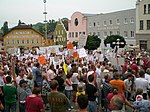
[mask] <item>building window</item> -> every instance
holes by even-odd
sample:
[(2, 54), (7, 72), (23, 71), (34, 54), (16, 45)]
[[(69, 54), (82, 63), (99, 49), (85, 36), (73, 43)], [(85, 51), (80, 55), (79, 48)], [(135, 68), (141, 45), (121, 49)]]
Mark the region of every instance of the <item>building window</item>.
[(117, 24), (120, 24), (120, 20), (118, 18), (116, 21)]
[(100, 24), (98, 21), (97, 23), (98, 27)]
[(147, 20), (147, 30), (150, 30), (150, 20)]
[(110, 25), (112, 25), (112, 20), (110, 20)]
[(131, 37), (134, 37), (134, 31), (131, 31)]
[(93, 35), (96, 35), (95, 31), (94, 33), (93, 31)]
[(77, 18), (76, 18), (74, 23), (76, 27), (77, 26), (78, 26), (79, 23)]
[(69, 32), (69, 36), (71, 39), (71, 32)]
[(59, 36), (60, 34), (60, 29), (59, 31)]
[(117, 35), (120, 35), (120, 31), (117, 31)]
[(144, 21), (142, 20), (140, 20), (140, 30), (143, 30), (144, 28)]
[(148, 14), (150, 14), (150, 4), (148, 4)]
[(134, 18), (131, 18), (130, 23), (134, 23)]
[(140, 45), (140, 49), (145, 49), (146, 51), (147, 47), (147, 41), (145, 40), (141, 40), (139, 41)]
[(146, 5), (144, 5), (144, 14), (146, 14)]
[(126, 37), (128, 37), (128, 32), (126, 31), (124, 31), (124, 37), (128, 38)]
[(96, 23), (94, 22), (93, 24), (95, 28), (96, 24)]
[(22, 44), (24, 44), (24, 40), (22, 40)]
[(12, 44), (15, 44), (14, 40), (12, 40)]
[(89, 23), (90, 28), (91, 27), (91, 23)]
[(128, 24), (127, 18), (124, 19), (124, 24)]
[(105, 20), (104, 22), (104, 26), (106, 26), (107, 25)]
[(36, 42), (39, 43), (39, 40), (37, 38)]
[(74, 32), (72, 32), (72, 38), (74, 38)]
[(29, 44), (29, 40), (26, 40), (26, 43)]
[(114, 32), (110, 31), (110, 36), (114, 34), (112, 33)]
[(32, 38), (32, 43), (34, 43), (34, 40)]
[(17, 44), (19, 44), (19, 40), (17, 40)]
[(75, 36), (77, 39), (78, 35), (78, 32), (75, 32)]
[(85, 35), (85, 32), (82, 33)]
[(100, 32), (98, 32), (98, 36), (100, 36)]
[(63, 29), (62, 31), (62, 36), (63, 34)]
[(11, 41), (7, 40), (7, 44), (10, 44), (10, 42)]
[(107, 32), (104, 32), (104, 37), (106, 37), (107, 36)]
[(79, 36), (81, 33), (83, 32), (79, 32)]

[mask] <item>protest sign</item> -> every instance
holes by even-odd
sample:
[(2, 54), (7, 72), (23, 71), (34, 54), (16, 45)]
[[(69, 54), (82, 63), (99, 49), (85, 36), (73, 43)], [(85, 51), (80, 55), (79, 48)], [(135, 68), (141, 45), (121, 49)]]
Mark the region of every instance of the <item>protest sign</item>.
[(79, 42), (78, 48), (83, 48), (86, 44), (87, 39), (87, 35), (81, 34), (80, 33), (78, 44)]
[(79, 54), (79, 58), (82, 58), (87, 56), (86, 50), (83, 48), (79, 49), (77, 49), (77, 53)]
[(73, 44), (67, 44), (67, 49), (73, 49), (74, 45), (73, 47)]
[(46, 60), (44, 56), (39, 56), (38, 58), (38, 62), (43, 65), (44, 64), (46, 64)]

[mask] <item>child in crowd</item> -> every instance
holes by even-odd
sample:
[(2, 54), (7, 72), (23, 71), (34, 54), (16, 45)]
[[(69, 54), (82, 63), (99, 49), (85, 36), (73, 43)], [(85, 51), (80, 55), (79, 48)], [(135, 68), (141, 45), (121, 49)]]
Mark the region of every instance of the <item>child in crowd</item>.
[(77, 91), (78, 90), (76, 94), (76, 100), (74, 101), (77, 101), (78, 96), (81, 95), (85, 95), (85, 91), (82, 85), (78, 85)]

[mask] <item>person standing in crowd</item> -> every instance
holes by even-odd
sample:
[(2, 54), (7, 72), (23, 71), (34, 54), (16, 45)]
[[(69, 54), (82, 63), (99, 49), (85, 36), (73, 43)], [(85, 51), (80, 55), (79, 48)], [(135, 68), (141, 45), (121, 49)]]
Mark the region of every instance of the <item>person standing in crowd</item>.
[(20, 68), (18, 73), (19, 73), (16, 79), (17, 84), (19, 85), (20, 80), (25, 79), (23, 80), (27, 80), (27, 76), (26, 76), (23, 68)]
[(124, 81), (120, 80), (120, 74), (117, 72), (115, 72), (114, 75), (114, 79), (110, 81), (110, 83), (113, 87), (114, 85), (118, 86), (118, 92), (123, 94), (123, 93), (126, 89), (126, 87)]
[(136, 58), (132, 59), (131, 69), (135, 71), (135, 74), (134, 74), (137, 78), (138, 76), (139, 69), (136, 63), (136, 59), (134, 59)]
[(127, 91), (125, 91), (125, 95), (128, 101), (129, 100), (130, 100), (131, 93), (133, 82), (132, 83), (133, 77), (131, 73), (128, 73), (127, 79), (124, 80), (124, 81)]
[(25, 106), (26, 106), (25, 112), (44, 112), (44, 108), (43, 101), (41, 97), (41, 88), (40, 88), (34, 87), (36, 88), (33, 88), (32, 94), (27, 97), (25, 102)]
[(146, 101), (147, 97), (147, 90), (149, 86), (148, 82), (145, 78), (145, 73), (142, 69), (139, 73), (139, 75), (140, 77), (135, 79), (134, 83), (135, 82), (136, 91), (139, 87), (140, 88), (143, 90), (143, 97)]
[(65, 94), (70, 101), (71, 99), (73, 87), (72, 86), (71, 76), (72, 78), (72, 73), (68, 73), (70, 74), (67, 74), (65, 84), (66, 82), (65, 89)]
[(37, 67), (36, 66), (37, 62), (35, 62), (33, 63), (32, 72), (34, 83), (35, 85), (36, 81), (35, 83), (36, 77), (36, 71)]
[(22, 80), (20, 80), (18, 89), (18, 93), (19, 107), (19, 112), (25, 112), (25, 101), (26, 97), (32, 94), (32, 93), (31, 89), (27, 87), (27, 80), (26, 82), (23, 78)]
[(37, 67), (35, 73), (35, 82), (34, 86), (37, 87), (41, 87), (42, 85), (42, 80), (43, 80), (42, 76), (42, 72), (41, 68), (40, 63), (37, 63), (36, 66)]
[(43, 76), (42, 89), (42, 96), (44, 103), (46, 111), (49, 107), (47, 106), (48, 102), (48, 101), (47, 97), (50, 91), (50, 84), (49, 83), (47, 74), (43, 74), (42, 76)]
[(16, 112), (16, 102), (17, 90), (15, 86), (13, 85), (12, 85), (11, 81), (12, 83), (12, 78), (9, 76), (7, 76), (6, 79), (6, 83), (3, 87), (4, 98), (5, 106), (5, 112)]
[(77, 99), (77, 103), (79, 108), (78, 112), (88, 112), (87, 108), (88, 104), (88, 97), (86, 95), (80, 94), (82, 95), (79, 95)]
[[(137, 101), (133, 102), (135, 108), (137, 112), (149, 112), (150, 110), (150, 100), (144, 100), (143, 97), (143, 90), (140, 88), (138, 88), (136, 93), (137, 95), (136, 96), (136, 100)], [(148, 91), (148, 96), (150, 95), (150, 91)], [(149, 97), (149, 98), (150, 98), (150, 97)]]
[(89, 110), (87, 111), (92, 112), (97, 112), (97, 107), (96, 98), (98, 95), (97, 88), (93, 85), (94, 77), (93, 75), (89, 75), (88, 78), (88, 84), (86, 86), (86, 90), (85, 88), (86, 93), (88, 96), (88, 102)]
[(48, 100), (50, 107), (50, 111), (53, 112), (66, 112), (67, 111), (67, 107), (70, 107), (70, 103), (68, 98), (62, 93), (58, 92), (58, 87), (59, 85), (57, 80), (52, 80), (50, 84), (51, 90), (50, 94), (48, 96)]
[(58, 91), (64, 93), (66, 83), (65, 82), (63, 78), (62, 78), (64, 74), (63, 71), (63, 69), (59, 69), (58, 72), (58, 74), (54, 79), (58, 81), (59, 86), (58, 87)]
[(124, 112), (122, 110), (125, 102), (123, 98), (122, 97), (118, 95), (115, 95), (111, 98), (110, 102), (110, 106), (111, 112)]
[(73, 90), (73, 102), (75, 102), (76, 96), (77, 88), (79, 81), (79, 77), (80, 77), (78, 73), (78, 69), (76, 65), (77, 64), (72, 64), (72, 68), (71, 71), (73, 74), (71, 78)]
[(145, 79), (148, 81), (149, 85), (149, 90), (150, 88), (150, 68), (147, 68), (145, 75)]
[(111, 84), (109, 83), (111, 79), (111, 75), (108, 73), (107, 72), (104, 76), (105, 81), (102, 83), (102, 94), (101, 99), (102, 97), (101, 101), (102, 99), (102, 107), (104, 107), (107, 112), (108, 99), (107, 101), (107, 95), (111, 92), (112, 88)]
[(48, 77), (48, 81), (50, 82), (52, 82), (50, 81), (54, 79), (56, 75), (54, 71), (54, 65), (53, 64), (51, 65), (50, 66), (47, 72)]
[(107, 95), (108, 103), (108, 109), (112, 110), (111, 105), (112, 102), (111, 101), (114, 95), (115, 96), (116, 95), (122, 98), (125, 103), (126, 104), (130, 107), (133, 108), (135, 107), (131, 104), (130, 103), (125, 97), (124, 94), (120, 93), (119, 94), (118, 87), (119, 86), (112, 86), (112, 92)]

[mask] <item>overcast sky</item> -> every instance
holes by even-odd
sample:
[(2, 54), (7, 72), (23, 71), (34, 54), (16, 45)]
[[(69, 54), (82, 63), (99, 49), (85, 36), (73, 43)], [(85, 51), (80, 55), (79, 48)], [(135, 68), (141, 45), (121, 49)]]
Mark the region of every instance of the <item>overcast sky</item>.
[[(47, 16), (47, 20), (52, 19), (58, 20), (60, 18), (66, 17), (70, 19), (71, 15), (76, 11), (79, 11), (83, 13), (93, 13), (95, 14), (112, 12), (122, 10), (130, 9), (135, 8), (135, 4), (137, 0), (46, 0), (47, 8), (47, 12), (48, 12)], [(0, 0), (0, 27), (4, 25), (2, 24), (6, 21), (8, 21), (9, 25), (9, 27), (13, 27), (16, 26), (19, 20), (19, 19), (27, 24), (34, 24), (38, 22), (43, 22), (44, 18), (43, 12), (44, 10), (44, 5), (43, 0)]]

